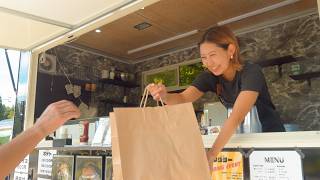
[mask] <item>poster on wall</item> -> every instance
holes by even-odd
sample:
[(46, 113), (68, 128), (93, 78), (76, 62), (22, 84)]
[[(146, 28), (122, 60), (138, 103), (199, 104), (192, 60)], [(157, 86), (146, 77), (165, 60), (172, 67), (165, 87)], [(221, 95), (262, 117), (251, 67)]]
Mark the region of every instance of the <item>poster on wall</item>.
[(290, 179), (299, 180), (303, 180), (302, 166), (300, 154), (295, 151), (255, 151), (250, 154), (249, 158), (250, 172), (250, 180), (269, 179), (285, 179), (292, 180)]
[(53, 156), (52, 171), (52, 180), (73, 180), (74, 161), (74, 156), (70, 155), (55, 155)]
[(217, 180), (215, 179), (224, 180), (242, 180), (244, 179), (243, 166), (243, 156), (241, 152), (220, 152), (214, 161), (212, 165), (212, 180)]
[(38, 163), (38, 175), (42, 175), (51, 176), (52, 170), (52, 163), (53, 155), (57, 154), (57, 151), (55, 150), (39, 150)]
[(76, 162), (75, 175), (75, 179), (80, 180), (84, 179), (101, 180), (102, 178), (102, 157), (100, 156), (76, 156)]

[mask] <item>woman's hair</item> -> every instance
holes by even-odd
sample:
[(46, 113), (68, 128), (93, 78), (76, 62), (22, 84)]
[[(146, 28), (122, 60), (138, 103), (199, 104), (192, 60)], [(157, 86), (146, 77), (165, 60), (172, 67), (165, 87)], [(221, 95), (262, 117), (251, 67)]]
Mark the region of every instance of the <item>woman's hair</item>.
[(230, 44), (233, 44), (235, 47), (235, 52), (233, 55), (233, 57), (230, 62), (236, 70), (241, 70), (242, 68), (242, 62), (240, 58), (240, 52), (239, 45), (237, 39), (234, 34), (228, 27), (224, 26), (215, 26), (215, 27), (208, 29), (204, 35), (199, 43), (199, 46), (204, 43), (213, 43), (217, 45), (217, 46), (227, 50)]

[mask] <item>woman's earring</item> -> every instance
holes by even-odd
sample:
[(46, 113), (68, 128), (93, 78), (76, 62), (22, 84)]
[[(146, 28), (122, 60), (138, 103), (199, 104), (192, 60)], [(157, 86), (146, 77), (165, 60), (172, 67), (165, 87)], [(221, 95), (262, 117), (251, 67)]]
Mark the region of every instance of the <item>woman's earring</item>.
[(204, 63), (202, 66), (204, 69), (205, 71), (207, 68), (207, 67)]
[(233, 59), (233, 55), (231, 55), (231, 59)]

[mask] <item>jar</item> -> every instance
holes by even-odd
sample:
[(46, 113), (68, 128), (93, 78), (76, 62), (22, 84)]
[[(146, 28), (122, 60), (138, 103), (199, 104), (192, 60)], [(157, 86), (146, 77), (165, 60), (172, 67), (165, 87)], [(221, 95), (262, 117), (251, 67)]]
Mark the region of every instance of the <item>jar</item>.
[(104, 79), (108, 79), (109, 77), (109, 72), (110, 74), (109, 70), (102, 70), (101, 73), (101, 78)]
[(89, 121), (87, 120), (83, 120), (85, 121), (81, 121), (80, 124), (80, 145), (87, 145), (88, 143), (88, 139), (89, 139), (88, 135), (89, 127)]
[(116, 68), (112, 67), (110, 73), (109, 72), (109, 77), (110, 79), (114, 79), (115, 77), (115, 69)]
[(128, 75), (128, 80), (132, 82), (136, 81), (135, 80), (135, 74), (131, 73), (129, 74)]

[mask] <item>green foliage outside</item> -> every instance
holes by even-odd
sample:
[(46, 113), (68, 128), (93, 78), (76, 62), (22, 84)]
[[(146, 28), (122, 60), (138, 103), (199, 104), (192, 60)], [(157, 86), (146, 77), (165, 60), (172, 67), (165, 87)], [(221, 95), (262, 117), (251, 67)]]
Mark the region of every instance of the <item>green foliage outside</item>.
[(9, 142), (10, 138), (10, 136), (3, 136), (5, 137), (0, 137), (0, 145), (4, 144), (8, 142)]
[(14, 115), (14, 108), (12, 107), (8, 107), (3, 104), (2, 103), (2, 99), (0, 96), (0, 121), (6, 119), (13, 119)]
[(204, 70), (204, 69), (201, 62), (198, 62), (198, 63), (186, 65), (183, 65), (179, 67), (179, 80), (180, 86), (186, 86), (191, 84), (198, 74)]
[(149, 75), (146, 76), (146, 80), (147, 84), (154, 83), (161, 83), (168, 87), (174, 86), (178, 86), (178, 82), (177, 81), (178, 75), (176, 70), (175, 69), (173, 70), (169, 70), (153, 74)]

